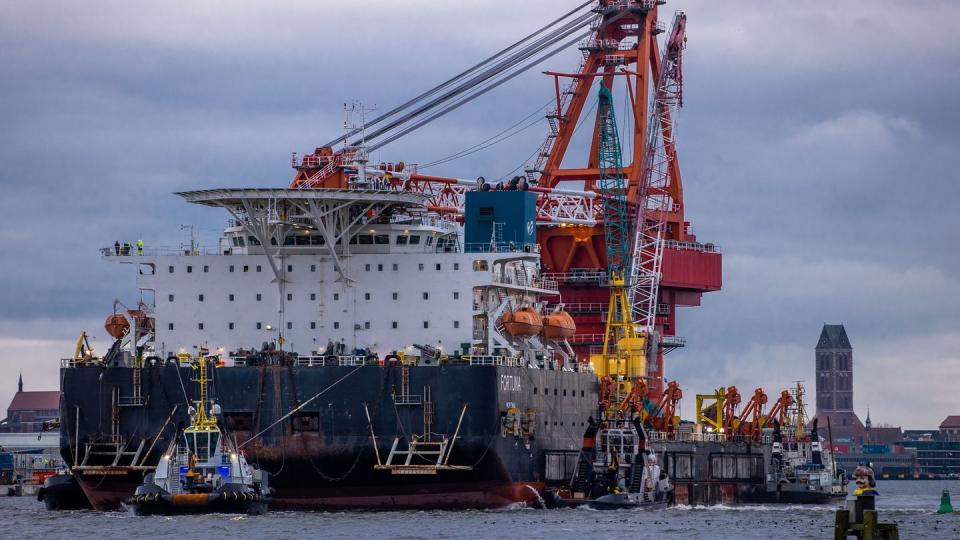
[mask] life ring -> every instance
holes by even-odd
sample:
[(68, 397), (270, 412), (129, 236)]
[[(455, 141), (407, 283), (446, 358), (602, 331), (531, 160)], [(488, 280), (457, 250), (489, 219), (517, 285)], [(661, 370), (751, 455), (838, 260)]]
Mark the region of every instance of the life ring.
[(400, 363), (400, 359), (398, 355), (394, 354), (390, 354), (386, 356), (385, 356), (384, 360), (385, 364), (393, 365), (396, 364)]
[(338, 357), (333, 355), (330, 355), (325, 358), (324, 365), (329, 366), (334, 366), (338, 364)]

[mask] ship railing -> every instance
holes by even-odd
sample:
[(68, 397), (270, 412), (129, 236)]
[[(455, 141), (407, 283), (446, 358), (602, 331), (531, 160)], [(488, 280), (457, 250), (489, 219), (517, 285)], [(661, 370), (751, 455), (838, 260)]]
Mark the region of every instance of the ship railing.
[(727, 434), (719, 433), (675, 432), (671, 433), (659, 431), (647, 431), (647, 439), (654, 442), (670, 441), (677, 442), (728, 442)]
[(486, 242), (481, 242), (477, 243), (464, 243), (464, 252), (469, 253), (539, 253), (540, 249), (538, 244), (534, 243), (500, 242), (496, 243)]
[(578, 283), (606, 285), (609, 283), (609, 278), (607, 273), (602, 271), (586, 270), (577, 270), (575, 269), (568, 272), (560, 273), (546, 273), (542, 274), (542, 278), (565, 283)]
[(549, 291), (552, 293), (559, 294), (558, 282), (554, 279), (540, 277), (531, 279), (521, 278), (517, 276), (511, 276), (507, 275), (502, 278), (498, 276), (494, 276), (493, 281), (494, 284), (513, 285), (520, 287), (526, 287), (539, 289)]
[(571, 343), (603, 343), (605, 335), (601, 333), (596, 333), (594, 334), (576, 334), (568, 340)]
[(602, 313), (607, 311), (609, 307), (607, 303), (567, 303), (563, 304), (553, 304), (547, 307), (549, 312), (555, 309), (558, 305), (562, 305), (562, 308), (569, 313), (573, 314)]
[(683, 241), (668, 240), (664, 242), (664, 247), (679, 250), (686, 250), (713, 253), (720, 253), (721, 249), (719, 245), (712, 243), (689, 242)]
[(471, 366), (499, 366), (516, 367), (520, 366), (520, 362), (517, 358), (501, 356), (487, 355), (470, 355), (464, 357)]
[(109, 246), (100, 249), (101, 256), (106, 258), (113, 257), (157, 256), (189, 256), (212, 255), (220, 255), (219, 248), (196, 246), (192, 248), (183, 246), (179, 247), (162, 246), (144, 247), (141, 251), (135, 246), (123, 246), (118, 250), (113, 246)]

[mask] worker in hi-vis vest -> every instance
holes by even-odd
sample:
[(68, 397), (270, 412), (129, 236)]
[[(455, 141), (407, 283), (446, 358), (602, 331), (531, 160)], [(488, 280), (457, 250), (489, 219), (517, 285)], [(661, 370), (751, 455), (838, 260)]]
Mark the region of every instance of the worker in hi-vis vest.
[(138, 253), (138, 255), (143, 255), (143, 248), (144, 244), (142, 240), (143, 239), (138, 239), (137, 244), (136, 242)]

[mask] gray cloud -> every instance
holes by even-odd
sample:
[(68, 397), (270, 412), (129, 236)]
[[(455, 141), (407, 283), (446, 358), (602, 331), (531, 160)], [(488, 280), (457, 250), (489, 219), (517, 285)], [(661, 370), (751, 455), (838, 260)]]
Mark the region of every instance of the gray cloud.
[[(960, 256), (955, 248), (960, 210), (958, 171), (960, 56), (950, 22), (960, 17), (960, 4), (949, 2), (851, 2), (821, 4), (754, 1), (736, 3), (670, 1), (665, 10), (684, 9), (691, 16), (685, 65), (686, 101), (678, 129), (688, 215), (699, 237), (725, 246), (725, 291), (705, 296), (703, 307), (682, 312), (681, 329), (692, 345), (670, 355), (670, 372), (691, 394), (725, 384), (774, 389), (799, 377), (812, 384), (814, 344), (822, 322), (846, 322), (856, 348), (860, 396), (901, 363), (912, 366), (898, 375), (904, 388), (927, 388), (928, 401), (870, 406), (876, 420), (928, 427), (957, 406), (945, 375), (956, 372), (960, 311), (950, 299), (960, 297)], [(172, 191), (217, 186), (285, 185), (290, 180), (289, 153), (306, 151), (340, 133), (341, 103), (357, 97), (385, 109), (499, 49), (577, 3), (547, 2), (440, 3), (417, 1), (332, 5), (327, 2), (142, 4), (126, 2), (8, 2), (0, 5), (0, 213), (0, 273), (0, 347), (12, 352), (0, 371), (6, 381), (19, 368), (36, 371), (49, 386), (56, 385), (54, 359), (67, 353), (81, 326), (94, 329), (114, 298), (133, 300), (133, 275), (99, 259), (96, 249), (120, 238), (174, 246), (185, 239), (179, 224), (197, 224), (204, 238), (213, 240), (227, 216), (182, 204)], [(384, 149), (376, 158), (426, 162), (475, 144), (533, 111), (551, 97), (553, 83), (535, 70), (428, 127)], [(499, 176), (520, 164), (539, 144), (546, 128), (538, 125), (503, 144), (431, 170), (439, 174)], [(543, 66), (571, 71), (580, 57), (574, 49)], [(585, 149), (575, 144), (573, 162), (585, 159)]]

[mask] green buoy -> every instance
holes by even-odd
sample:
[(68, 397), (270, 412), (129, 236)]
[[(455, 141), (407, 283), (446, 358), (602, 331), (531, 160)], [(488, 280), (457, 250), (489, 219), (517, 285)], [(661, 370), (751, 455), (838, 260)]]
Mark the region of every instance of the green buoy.
[(950, 495), (948, 490), (944, 489), (942, 493), (939, 507), (936, 513), (940, 514), (953, 513), (954, 509), (951, 503)]

